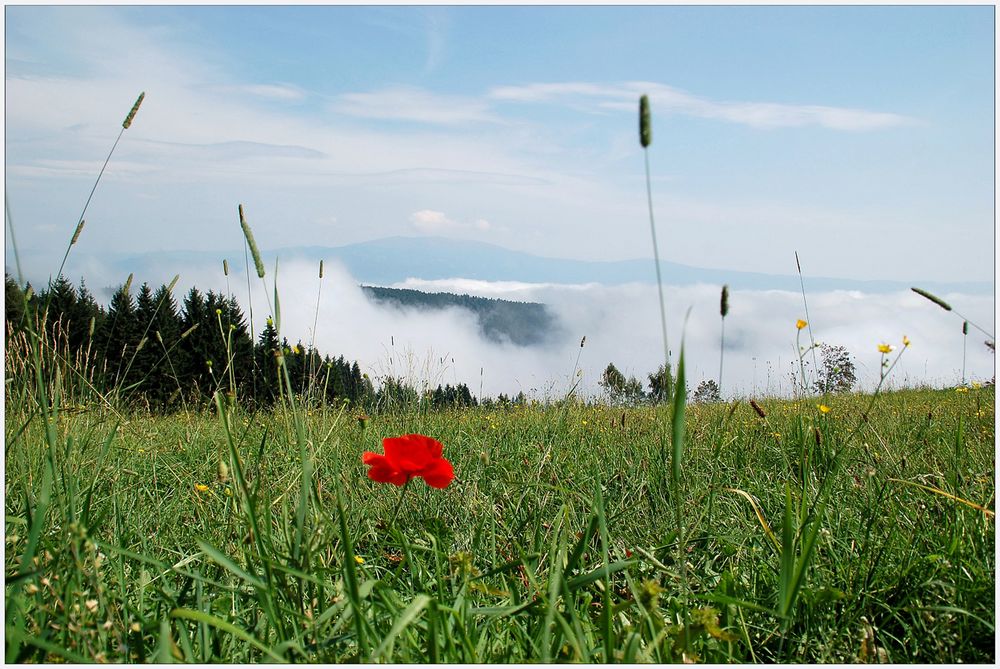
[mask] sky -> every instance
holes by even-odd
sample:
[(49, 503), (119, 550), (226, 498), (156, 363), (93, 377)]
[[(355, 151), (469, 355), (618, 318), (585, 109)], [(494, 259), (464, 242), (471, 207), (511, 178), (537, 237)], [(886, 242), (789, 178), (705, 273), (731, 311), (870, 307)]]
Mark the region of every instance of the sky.
[(808, 259), (807, 274), (859, 279), (992, 280), (994, 252), (994, 7), (939, 7), (497, 7), (9, 6), (5, 8), (6, 186), (19, 249), (43, 263), (59, 258), (125, 115), (140, 91), (147, 92), (140, 113), (123, 137), (87, 213), (88, 230), (74, 251), (239, 248), (236, 203), (243, 203), (261, 246), (274, 249), (306, 242), (334, 246), (394, 235), (438, 234), (475, 239), (555, 258), (612, 259), (651, 257), (642, 153), (637, 141), (637, 102), (643, 92), (651, 97), (654, 142), (649, 150), (654, 205), (664, 259), (700, 266), (775, 273), (791, 272), (794, 249)]
[[(797, 250), (807, 276), (919, 281), (993, 281), (995, 263), (994, 6), (767, 7), (303, 6), (42, 7), (6, 6), (5, 13), (5, 267), (14, 272), (14, 239), (26, 274), (39, 280), (56, 271), (96, 178), (139, 91), (147, 94), (133, 124), (122, 136), (85, 214), (87, 223), (66, 264), (66, 276), (103, 279), (100, 254), (169, 250), (217, 251), (220, 258), (243, 252), (236, 205), (243, 204), (259, 246), (269, 250), (306, 245), (335, 246), (400, 235), (473, 239), (549, 257), (608, 260), (652, 257), (643, 155), (638, 139), (638, 96), (650, 95), (654, 138), (647, 154), (661, 258), (689, 265), (791, 275)], [(418, 333), (400, 346), (429, 361), (440, 348), (462, 350), (463, 375), (487, 361), (502, 374), (494, 393), (517, 384), (540, 388), (572, 374), (576, 350), (517, 352), (489, 349), (475, 338), (443, 342), (443, 324), (465, 333), (460, 313), (430, 322), (375, 310), (357, 340), (348, 340), (333, 326), (310, 334), (374, 368), (397, 356), (382, 341), (387, 330)], [(923, 334), (924, 357), (911, 353), (910, 377), (957, 381), (949, 314), (920, 310), (920, 323), (905, 320), (913, 297), (830, 294), (813, 296), (828, 331), (870, 354), (874, 342)], [(524, 287), (510, 297), (547, 300), (571, 323), (570, 331), (618, 346), (641, 327), (626, 313), (644, 313), (643, 332), (657, 333), (656, 307), (644, 287)], [(765, 363), (782, 369), (796, 351), (782, 327), (796, 320), (799, 295), (745, 294), (747, 335), (760, 348), (732, 361), (734, 385), (756, 388)], [(673, 333), (678, 339), (685, 300), (716, 304), (718, 287), (676, 289)], [(619, 366), (641, 377), (658, 344), (636, 339)], [(992, 331), (993, 299), (948, 296)], [(225, 286), (217, 268), (185, 275), (180, 285)], [(287, 265), (279, 281), (293, 294), (313, 271)], [(294, 301), (304, 315), (285, 319), (305, 334), (313, 324), (311, 297)], [(979, 341), (971, 356), (980, 376), (990, 377), (993, 361)], [(586, 374), (591, 381), (616, 349), (594, 349)], [(697, 364), (707, 378), (716, 364), (705, 333)], [(719, 316), (700, 306), (690, 323), (708, 333)], [(505, 287), (482, 285), (466, 291), (491, 296)], [(351, 304), (350, 277), (340, 277), (345, 302)], [(615, 305), (623, 312), (616, 317), (594, 319)]]

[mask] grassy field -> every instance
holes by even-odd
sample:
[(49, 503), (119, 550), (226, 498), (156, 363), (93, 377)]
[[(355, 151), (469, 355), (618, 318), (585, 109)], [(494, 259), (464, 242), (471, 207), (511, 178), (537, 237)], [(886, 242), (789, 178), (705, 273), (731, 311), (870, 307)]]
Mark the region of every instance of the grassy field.
[[(616, 408), (572, 403), (436, 413), (415, 410), (366, 418), (325, 407), (249, 415), (238, 407), (169, 416), (90, 410), (60, 412), (51, 424), (9, 390), (5, 430), (6, 661), (219, 662), (289, 661), (500, 662), (567, 661), (600, 662), (994, 662), (995, 652), (994, 391), (992, 387), (831, 396), (824, 414), (815, 400), (741, 402), (687, 406), (682, 457), (675, 481), (671, 407)], [(417, 479), (405, 489), (368, 480), (361, 452), (382, 452), (381, 438), (416, 432), (440, 439), (457, 479), (441, 491)]]

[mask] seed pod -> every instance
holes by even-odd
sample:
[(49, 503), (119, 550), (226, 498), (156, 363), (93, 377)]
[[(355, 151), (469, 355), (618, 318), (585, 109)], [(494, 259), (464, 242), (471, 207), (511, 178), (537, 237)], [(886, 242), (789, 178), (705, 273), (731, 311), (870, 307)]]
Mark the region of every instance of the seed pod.
[(642, 147), (645, 148), (651, 144), (652, 135), (651, 126), (651, 117), (648, 96), (643, 94), (640, 99), (640, 142)]
[(132, 122), (144, 98), (145, 93), (141, 92), (135, 103), (131, 109), (123, 123), (123, 129), (128, 129)]
[(911, 287), (912, 291), (933, 302), (947, 311), (951, 311), (952, 307), (947, 302), (928, 292), (919, 288)]
[(229, 275), (229, 269), (228, 262), (225, 258), (223, 261), (223, 265), (224, 275), (228, 277)]
[(766, 415), (762, 408), (752, 399), (748, 401), (752, 407), (757, 414), (762, 418), (766, 419)]
[(124, 291), (127, 295), (130, 291), (130, 288), (134, 277), (134, 273), (130, 273), (124, 286)]
[(724, 318), (727, 316), (729, 308), (729, 292), (728, 285), (726, 284), (722, 287), (721, 296), (721, 300), (720, 309), (721, 317)]
[(319, 267), (319, 278), (322, 279), (324, 275), (324, 267), (323, 260), (320, 260)]
[(963, 321), (963, 326), (962, 330), (964, 336), (968, 334), (968, 325), (969, 325), (968, 321)]

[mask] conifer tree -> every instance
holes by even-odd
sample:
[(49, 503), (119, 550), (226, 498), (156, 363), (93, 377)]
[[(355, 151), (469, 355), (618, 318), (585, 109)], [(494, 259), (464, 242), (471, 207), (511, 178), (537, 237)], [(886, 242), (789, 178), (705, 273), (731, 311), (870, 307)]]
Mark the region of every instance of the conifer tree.
[(273, 404), (279, 395), (277, 355), (281, 345), (271, 318), (267, 318), (265, 327), (259, 337), (255, 352), (260, 378), (257, 384), (257, 399), (264, 406), (269, 406)]
[(119, 287), (113, 295), (98, 340), (98, 350), (104, 359), (102, 367), (107, 389), (121, 388), (125, 382), (124, 373), (129, 360), (139, 342), (139, 333), (134, 303), (129, 290), (129, 283), (127, 282)]

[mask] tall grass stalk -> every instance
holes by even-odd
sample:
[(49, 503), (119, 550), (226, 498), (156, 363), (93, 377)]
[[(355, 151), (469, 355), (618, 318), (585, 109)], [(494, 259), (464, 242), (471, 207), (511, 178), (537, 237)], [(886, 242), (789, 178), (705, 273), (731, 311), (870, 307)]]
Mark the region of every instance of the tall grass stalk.
[(49, 286), (51, 294), (51, 285), (53, 280), (61, 276), (71, 249), (76, 242), (84, 224), (84, 217), (94, 194), (112, 156), (125, 131), (129, 128), (146, 94), (142, 91), (127, 116), (101, 168), (93, 186), (87, 198), (78, 220), (74, 233), (64, 255), (58, 270), (54, 277), (50, 277)]
[(313, 392), (315, 381), (315, 372), (314, 365), (316, 356), (314, 354), (318, 323), (324, 274), (324, 267), (323, 260), (320, 260), (319, 266), (316, 305), (314, 313), (314, 320), (307, 354), (309, 357), (308, 380), (309, 386), (307, 393), (307, 397), (311, 397)]
[[(796, 250), (794, 253), (798, 275), (800, 282), (800, 288), (802, 296), (804, 308), (805, 318), (807, 325), (814, 367), (814, 374), (819, 374), (819, 369), (815, 354), (816, 345), (812, 330), (812, 321), (809, 315), (806, 297), (806, 292), (804, 286), (804, 281), (798, 254)], [(803, 371), (803, 386), (807, 389), (807, 384)]]
[(966, 365), (967, 343), (969, 322), (965, 320), (962, 327), (963, 339), (963, 358), (962, 371), (961, 384), (965, 386), (966, 380)]
[(992, 340), (995, 340), (995, 336), (953, 308), (952, 305), (939, 297), (923, 289), (915, 287), (911, 287), (912, 291), (937, 305), (946, 311), (953, 312), (963, 320), (980, 331)]
[(720, 314), (721, 318), (720, 331), (720, 358), (718, 387), (721, 399), (723, 372), (723, 368), (725, 345), (725, 319), (728, 314), (729, 308), (729, 288), (727, 284), (722, 286), (720, 301)]
[(661, 328), (664, 352), (665, 369), (670, 370), (670, 358), (662, 277), (656, 232), (651, 191), (651, 182), (648, 149), (652, 139), (651, 115), (648, 97), (644, 94), (640, 99), (640, 143), (643, 149), (645, 171), (646, 189), (652, 244), (656, 274), (659, 301)]

